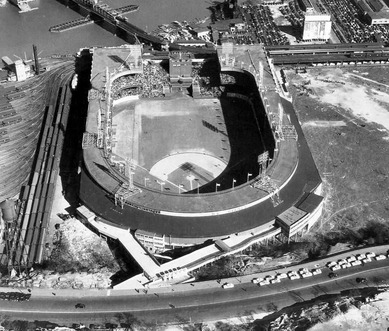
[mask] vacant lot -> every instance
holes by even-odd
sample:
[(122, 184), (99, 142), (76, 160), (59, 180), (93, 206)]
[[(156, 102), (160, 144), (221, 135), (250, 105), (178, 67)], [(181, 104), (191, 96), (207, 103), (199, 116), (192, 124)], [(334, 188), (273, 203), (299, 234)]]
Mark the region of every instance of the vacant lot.
[(365, 228), (373, 222), (389, 222), (389, 74), (389, 67), (349, 67), (343, 68), (308, 69), (307, 73), (296, 74), (294, 70), (287, 70), (290, 90), (294, 98), (294, 105), (318, 168), (322, 176), (325, 200), (325, 206), (322, 219), (313, 231), (322, 233), (356, 231), (361, 228)]

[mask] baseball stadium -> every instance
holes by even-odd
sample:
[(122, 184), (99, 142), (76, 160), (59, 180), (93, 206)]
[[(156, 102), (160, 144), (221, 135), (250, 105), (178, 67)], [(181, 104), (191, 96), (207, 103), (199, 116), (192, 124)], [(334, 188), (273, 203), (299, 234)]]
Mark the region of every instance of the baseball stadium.
[(322, 202), (320, 177), (290, 101), (280, 96), (282, 88), (275, 79), (276, 75), (260, 46), (240, 46), (228, 44), (219, 47), (213, 56), (179, 50), (155, 54), (145, 53), (139, 45), (90, 49), (92, 56), (88, 112), (82, 144), (83, 154), (80, 188), (80, 201), (101, 222), (129, 231), (150, 250), (159, 251), (201, 243), (209, 239), (222, 239), (230, 235), (257, 234), (278, 228), (280, 237), (288, 238), (309, 229), (321, 213)]

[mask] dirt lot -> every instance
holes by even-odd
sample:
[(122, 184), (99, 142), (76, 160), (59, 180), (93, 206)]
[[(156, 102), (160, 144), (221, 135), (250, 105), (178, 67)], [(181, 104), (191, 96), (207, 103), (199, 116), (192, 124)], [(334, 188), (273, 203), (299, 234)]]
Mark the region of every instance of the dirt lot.
[(324, 232), (343, 230), (349, 228), (356, 230), (372, 221), (389, 222), (389, 83), (389, 67), (361, 67), (308, 69), (306, 73), (296, 74), (294, 70), (286, 70), (289, 82), (289, 88), (293, 96), (294, 105), (324, 184), (325, 207), (322, 219), (313, 231)]

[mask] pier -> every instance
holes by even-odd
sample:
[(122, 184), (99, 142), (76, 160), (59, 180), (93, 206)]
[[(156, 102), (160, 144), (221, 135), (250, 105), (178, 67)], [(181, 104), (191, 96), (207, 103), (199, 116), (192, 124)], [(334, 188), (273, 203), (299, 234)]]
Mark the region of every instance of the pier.
[(85, 18), (83, 18), (64, 23), (53, 26), (49, 28), (49, 31), (52, 32), (56, 32), (56, 33), (65, 31), (73, 29), (81, 26), (88, 25), (93, 23), (95, 22), (88, 17)]
[(30, 7), (28, 3), (34, 0), (9, 0), (10, 2), (11, 3), (15, 5), (20, 9), (19, 13), (29, 12), (30, 11), (38, 9), (37, 7), (33, 8)]
[(129, 5), (117, 9), (113, 9), (106, 4), (102, 3), (96, 3), (92, 0), (57, 0), (85, 17), (90, 17), (90, 19), (103, 28), (129, 43), (133, 43), (140, 42), (151, 45), (159, 50), (165, 43), (164, 39), (157, 37), (149, 34), (143, 30), (130, 23), (126, 17), (122, 16), (122, 14), (138, 10), (138, 5)]

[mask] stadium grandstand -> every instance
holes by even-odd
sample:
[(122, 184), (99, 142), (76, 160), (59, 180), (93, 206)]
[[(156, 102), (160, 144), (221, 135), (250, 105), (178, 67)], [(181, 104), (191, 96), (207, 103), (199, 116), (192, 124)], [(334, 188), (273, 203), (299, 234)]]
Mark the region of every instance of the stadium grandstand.
[(98, 222), (122, 229), (128, 229), (148, 249), (156, 252), (203, 242), (208, 239), (218, 239), (241, 234), (257, 234), (275, 227), (276, 217), (292, 206), (299, 208), (302, 199), (312, 195), (312, 208), (307, 212), (301, 231), (309, 229), (320, 213), (322, 202), (320, 195), (321, 180), (291, 104), (280, 97), (263, 49), (259, 46), (238, 46), (225, 43), (211, 56), (202, 57), (198, 54), (194, 57), (187, 53), (167, 53), (165, 57), (143, 57), (137, 45), (92, 49), (91, 86), (88, 113), (83, 141), (83, 164), (80, 187), (80, 199), (84, 207), (78, 209), (81, 217), (92, 225)]

